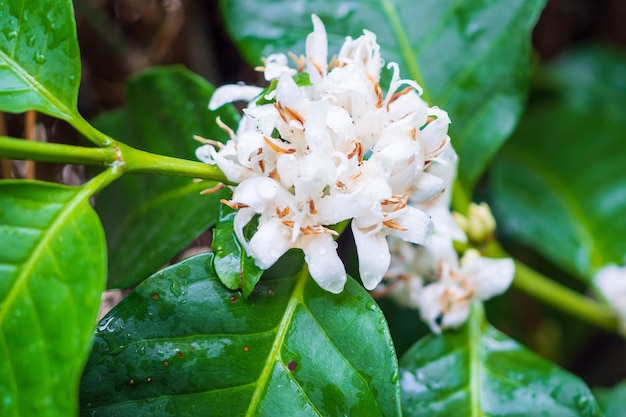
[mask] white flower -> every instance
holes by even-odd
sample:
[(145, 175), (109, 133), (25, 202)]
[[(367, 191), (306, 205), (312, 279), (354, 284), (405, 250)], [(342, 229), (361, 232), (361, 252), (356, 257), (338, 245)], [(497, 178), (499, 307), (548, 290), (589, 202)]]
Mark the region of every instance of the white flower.
[(425, 287), (419, 296), (420, 313), (422, 318), (429, 326), (434, 333), (440, 333), (442, 329), (457, 328), (465, 322), (468, 316), (471, 303), (474, 299), (486, 300), (506, 291), (512, 282), (514, 273), (514, 262), (510, 259), (491, 259), (482, 257), (475, 251), (469, 250), (461, 261), (461, 267), (447, 263), (441, 263), (437, 281)]
[[(311, 275), (323, 289), (336, 293), (342, 290), (346, 280), (345, 270), (337, 254), (332, 225), (350, 220), (356, 244), (361, 278), (367, 290), (376, 287), (389, 267), (390, 257), (387, 236), (393, 236), (414, 244), (428, 244), (433, 227), (430, 217), (422, 208), (408, 203), (412, 195), (424, 204), (440, 194), (448, 184), (446, 179), (428, 171), (450, 147), (447, 129), (450, 121), (445, 111), (429, 107), (420, 97), (421, 89), (415, 82), (401, 79), (397, 63), (388, 63), (393, 72), (386, 94), (379, 84), (383, 62), (375, 35), (367, 30), (357, 39), (347, 38), (337, 57), (329, 68), (327, 34), (321, 21), (315, 14), (312, 18), (314, 30), (306, 39), (306, 57), (297, 58), (295, 69), (288, 67), (286, 55), (274, 54), (265, 59), (264, 74), (272, 88), (266, 91), (246, 86), (225, 86), (225, 93), (218, 89), (210, 104), (211, 109), (232, 99), (246, 98), (250, 101), (236, 133), (228, 129), (232, 139), (219, 149), (209, 144), (198, 149), (197, 157), (204, 162), (217, 165), (230, 181), (238, 183), (228, 204), (237, 209), (235, 228), (239, 240), (260, 268), (268, 268), (290, 248), (302, 248)], [(245, 239), (243, 229), (257, 215), (259, 227), (249, 240)]]
[(626, 334), (626, 267), (611, 264), (604, 267), (597, 272), (593, 279), (593, 283), (603, 297), (613, 309), (616, 313), (619, 319), (622, 333)]

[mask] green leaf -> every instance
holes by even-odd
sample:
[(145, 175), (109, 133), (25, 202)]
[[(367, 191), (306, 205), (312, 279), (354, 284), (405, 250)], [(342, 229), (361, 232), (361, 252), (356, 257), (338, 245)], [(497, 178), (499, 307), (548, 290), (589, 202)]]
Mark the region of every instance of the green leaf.
[(413, 78), (425, 87), (430, 103), (448, 111), (452, 120), (450, 131), (453, 144), (460, 155), (459, 179), (469, 191), (500, 146), (512, 131), (522, 110), (526, 94), (526, 82), (530, 73), (530, 34), (545, 0), (531, 0), (498, 1), (490, 0), (454, 1), (427, 0), (417, 2), (412, 0), (352, 1), (318, 1), (222, 0), (223, 15), (231, 36), (247, 60), (253, 65), (259, 65), (261, 57), (277, 52), (303, 53), (306, 36), (312, 31), (310, 15), (316, 12), (326, 25), (330, 44), (329, 55), (336, 54), (346, 35), (358, 37), (364, 28), (376, 33), (385, 62), (398, 61), (404, 78)]
[[(109, 287), (128, 287), (144, 279), (164, 264), (181, 249), (216, 222), (219, 200), (228, 196), (227, 190), (200, 196), (199, 191), (216, 186), (214, 182), (195, 183), (189, 178), (136, 174), (126, 176), (104, 190), (97, 199), (96, 208), (102, 219), (106, 231), (109, 250)], [(232, 128), (236, 128), (237, 116), (233, 108), (227, 105), (216, 112), (209, 111), (207, 107), (214, 88), (203, 79), (180, 67), (150, 69), (131, 80), (127, 90), (128, 103), (125, 108), (106, 115), (94, 123), (102, 130), (132, 146), (155, 153), (195, 160), (195, 150), (200, 144), (193, 139), (193, 135), (224, 141), (229, 137), (215, 123), (217, 115)]]
[(417, 342), (400, 360), (403, 413), (405, 417), (495, 416), (515, 416), (540, 415), (566, 417), (571, 416), (602, 416), (589, 388), (577, 377), (529, 351), (485, 322), (481, 305), (476, 305), (466, 325), (458, 331), (445, 333), (438, 336), (430, 335)]
[(622, 382), (610, 388), (595, 388), (593, 391), (605, 417), (623, 417), (626, 413), (626, 381), (622, 381)]
[(254, 259), (247, 254), (244, 249), (238, 241), (234, 229), (234, 218), (237, 212), (226, 205), (222, 204), (219, 209), (219, 218), (215, 228), (213, 230), (212, 250), (215, 254), (214, 263), (215, 272), (223, 284), (230, 290), (241, 290), (244, 297), (248, 297), (261, 277), (263, 270), (256, 265)]
[(80, 375), (87, 356), (106, 275), (106, 257), (104, 233), (97, 217), (88, 202), (88, 197), (81, 189), (46, 183), (19, 181), (1, 181), (0, 186), (0, 358), (0, 416), (71, 416), (77, 413), (77, 395)]
[(146, 280), (102, 320), (96, 335), (94, 349), (86, 367), (81, 386), (81, 416), (159, 416), (182, 415), (225, 416), (356, 416), (399, 415), (398, 369), (392, 342), (382, 313), (366, 291), (351, 278), (342, 294), (334, 295), (321, 290), (304, 269), (293, 277), (262, 279), (247, 301), (224, 287), (212, 271), (213, 254), (203, 254), (163, 270)]
[(69, 121), (77, 116), (77, 101), (80, 78), (80, 60), (72, 2), (68, 0), (12, 0), (0, 2), (0, 110), (16, 113), (34, 109)]
[(626, 107), (626, 86), (623, 75), (626, 70), (626, 55), (601, 48), (588, 47), (564, 57), (537, 77), (545, 85), (513, 136), (497, 159), (493, 171), (493, 194), (494, 210), (502, 231), (538, 251), (565, 270), (586, 280), (590, 279), (597, 268), (612, 262), (621, 263), (626, 252), (626, 171), (623, 164), (626, 159), (626, 143), (623, 139), (626, 125), (622, 110)]

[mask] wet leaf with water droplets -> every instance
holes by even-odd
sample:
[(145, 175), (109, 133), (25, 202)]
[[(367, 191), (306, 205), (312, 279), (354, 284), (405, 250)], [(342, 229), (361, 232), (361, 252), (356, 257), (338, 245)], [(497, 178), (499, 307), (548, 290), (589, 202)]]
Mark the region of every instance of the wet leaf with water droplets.
[[(73, 188), (54, 184), (20, 181), (0, 181), (0, 416), (34, 416), (59, 417), (76, 415), (78, 385), (84, 361), (87, 356), (106, 275), (106, 258), (104, 234), (98, 219), (80, 188)], [(113, 325), (108, 321), (105, 332)]]
[(592, 394), (583, 381), (554, 364), (531, 352), (485, 322), (481, 307), (476, 305), (467, 324), (458, 331), (451, 331), (438, 336), (430, 335), (420, 340), (402, 357), (400, 363), (403, 415), (408, 417), (484, 416), (504, 416), (539, 415), (569, 417), (598, 417), (603, 416)]
[[(234, 293), (223, 286), (213, 270), (213, 254), (203, 254), (165, 269), (147, 279), (101, 321), (110, 329), (109, 320), (123, 320), (123, 328), (97, 332), (92, 353), (84, 372), (81, 388), (81, 415), (86, 417), (200, 415), (231, 416), (257, 415), (278, 416), (298, 415), (305, 416), (400, 416), (397, 360), (388, 329), (382, 314), (366, 291), (350, 277), (343, 293), (335, 295), (322, 291), (304, 269), (294, 276), (265, 275), (247, 299), (233, 297)], [(182, 305), (168, 289), (175, 279), (188, 302)], [(176, 271), (181, 268), (189, 268), (189, 274), (184, 281)], [(161, 295), (156, 299), (151, 296), (156, 293)]]
[[(77, 104), (80, 70), (80, 59), (72, 4), (70, 0), (13, 0), (0, 2), (0, 110), (17, 113), (33, 109), (70, 121), (80, 118), (77, 111)], [(51, 19), (55, 24), (56, 30), (50, 30)]]

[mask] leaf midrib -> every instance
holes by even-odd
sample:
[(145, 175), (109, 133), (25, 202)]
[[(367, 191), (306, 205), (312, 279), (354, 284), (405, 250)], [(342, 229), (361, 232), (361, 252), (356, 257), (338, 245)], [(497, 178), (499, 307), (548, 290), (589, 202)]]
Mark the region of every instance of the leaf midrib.
[(251, 417), (255, 416), (263, 394), (270, 378), (274, 367), (277, 361), (288, 330), (296, 309), (298, 305), (302, 303), (302, 294), (308, 278), (308, 269), (305, 264), (301, 270), (296, 276), (296, 284), (279, 325), (277, 334), (272, 345), (272, 348), (268, 356), (264, 367), (258, 379), (256, 388), (250, 402), (246, 417)]
[(84, 199), (89, 197), (89, 190), (85, 188), (81, 188), (74, 196), (65, 202), (64, 207), (60, 210), (55, 219), (51, 222), (50, 227), (45, 230), (40, 240), (36, 245), (31, 254), (30, 258), (23, 264), (21, 273), (17, 277), (3, 302), (3, 309), (0, 310), (0, 324), (4, 322), (7, 312), (14, 301), (19, 291), (27, 285), (27, 280), (31, 275), (36, 266), (36, 261), (41, 258), (42, 254), (46, 250), (52, 239), (70, 217), (78, 205), (82, 203)]
[(0, 58), (6, 62), (9, 68), (23, 80), (33, 88), (35, 92), (52, 104), (55, 109), (59, 111), (57, 115), (63, 116), (62, 118), (68, 121), (73, 122), (77, 117), (75, 109), (71, 109), (62, 102), (56, 99), (55, 95), (53, 94), (33, 77), (29, 73), (25, 71), (21, 65), (11, 57), (8, 56), (4, 51), (0, 49)]

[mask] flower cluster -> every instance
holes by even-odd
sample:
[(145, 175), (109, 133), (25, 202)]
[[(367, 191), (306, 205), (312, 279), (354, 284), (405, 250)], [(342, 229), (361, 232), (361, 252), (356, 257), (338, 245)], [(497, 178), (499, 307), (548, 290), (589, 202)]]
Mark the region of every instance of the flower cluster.
[[(237, 131), (228, 130), (232, 138), (223, 146), (210, 141), (196, 151), (200, 160), (218, 166), (230, 181), (238, 183), (228, 204), (237, 210), (235, 228), (239, 240), (261, 269), (271, 267), (289, 248), (302, 248), (312, 276), (322, 288), (334, 293), (342, 292), (346, 279), (345, 269), (337, 253), (333, 225), (350, 220), (358, 254), (360, 275), (366, 289), (374, 289), (390, 266), (390, 256), (387, 235), (422, 246), (429, 243), (433, 228), (430, 216), (419, 207), (442, 193), (449, 181), (428, 169), (450, 149), (447, 131), (450, 122), (446, 112), (426, 104), (420, 97), (421, 89), (414, 81), (401, 79), (397, 63), (389, 62), (390, 80), (385, 93), (379, 82), (383, 63), (375, 35), (367, 31), (357, 39), (347, 38), (338, 55), (329, 62), (327, 36), (321, 20), (313, 15), (314, 30), (306, 39), (306, 56), (295, 57), (296, 68), (289, 67), (287, 56), (278, 53), (267, 57), (263, 71), (271, 86), (265, 89), (240, 85), (224, 86), (216, 91), (209, 105), (213, 109), (235, 100), (249, 101)], [(259, 226), (249, 241), (244, 237), (243, 228), (256, 216)]]
[[(403, 306), (420, 309), (420, 315), (434, 333), (441, 333), (442, 329), (457, 328), (465, 322), (469, 314), (471, 303), (475, 299), (486, 300), (505, 291), (512, 283), (514, 272), (514, 262), (510, 259), (490, 259), (481, 256), (478, 251), (471, 249), (466, 251), (460, 260), (453, 246), (453, 241), (464, 242), (492, 234), (496, 225), (487, 206), (470, 205), (468, 218), (452, 215), (449, 209), (451, 191), (447, 190), (428, 204), (421, 204), (422, 209), (432, 216), (434, 227), (434, 233), (430, 246), (416, 248), (408, 242), (394, 240), (391, 245), (392, 263), (377, 291), (383, 294), (388, 294)], [(456, 173), (456, 156), (451, 149), (428, 169), (450, 182)], [(463, 228), (457, 224), (461, 217)]]

